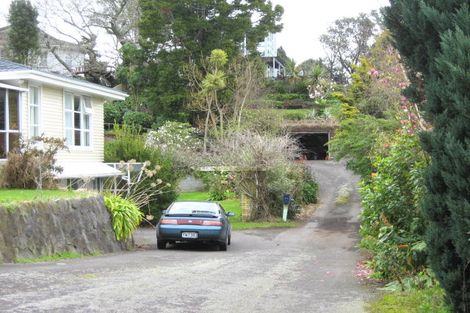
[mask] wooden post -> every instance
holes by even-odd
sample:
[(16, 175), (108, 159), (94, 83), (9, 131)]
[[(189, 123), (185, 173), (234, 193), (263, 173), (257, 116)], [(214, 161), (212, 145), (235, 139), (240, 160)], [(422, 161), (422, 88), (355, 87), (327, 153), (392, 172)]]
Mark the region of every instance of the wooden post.
[(249, 197), (242, 193), (241, 196), (241, 203), (242, 221), (244, 221), (245, 222), (250, 220), (251, 216), (251, 200)]

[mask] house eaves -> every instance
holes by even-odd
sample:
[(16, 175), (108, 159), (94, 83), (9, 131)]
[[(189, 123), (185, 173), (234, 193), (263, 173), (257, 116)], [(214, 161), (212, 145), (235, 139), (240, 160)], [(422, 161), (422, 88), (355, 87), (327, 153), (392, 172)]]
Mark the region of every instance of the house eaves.
[(125, 100), (129, 95), (123, 92), (79, 79), (70, 78), (50, 73), (27, 69), (25, 70), (20, 70), (0, 71), (0, 81), (5, 80), (30, 80), (45, 84), (46, 84), (63, 88), (67, 90), (80, 92), (96, 96), (100, 96), (108, 100)]

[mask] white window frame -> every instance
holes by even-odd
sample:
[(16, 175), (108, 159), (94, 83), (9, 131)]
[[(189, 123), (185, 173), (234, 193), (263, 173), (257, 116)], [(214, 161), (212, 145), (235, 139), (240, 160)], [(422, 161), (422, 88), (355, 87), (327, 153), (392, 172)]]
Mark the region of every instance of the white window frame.
[[(30, 85), (29, 87), (28, 106), (28, 121), (29, 125), (28, 130), (28, 134), (30, 139), (36, 136), (40, 136), (43, 132), (42, 125), (42, 88), (38, 85)], [(36, 126), (33, 122), (34, 120), (32, 115), (32, 111), (31, 111), (33, 107), (36, 107), (38, 116), (37, 119), (38, 123)], [(33, 95), (33, 89), (36, 89), (38, 94), (37, 95), (37, 99), (38, 103), (34, 104), (32, 103)], [(34, 134), (34, 132), (33, 127), (38, 129), (37, 130), (37, 134)]]
[[(92, 150), (93, 144), (93, 121), (92, 98), (91, 96), (76, 93), (69, 91), (64, 91), (64, 102), (63, 106), (64, 112), (64, 137), (66, 140), (66, 145), (72, 149)], [(80, 114), (80, 128), (75, 128), (75, 117), (77, 113)], [(79, 111), (75, 111), (74, 101), (77, 96), (80, 100)], [(75, 145), (75, 135), (77, 131), (80, 133), (80, 145)], [(88, 129), (84, 127), (85, 123), (85, 116), (89, 115), (89, 125)], [(71, 97), (72, 100), (71, 104), (71, 108), (67, 108), (67, 97)], [(84, 145), (87, 133), (88, 135), (88, 145)], [(71, 122), (67, 120), (71, 118)]]
[[(5, 130), (0, 129), (0, 133), (6, 134), (5, 135), (6, 153), (7, 155), (9, 151), (10, 141), (9, 134), (13, 133), (17, 133), (20, 137), (21, 136), (22, 124), (22, 92), (18, 90), (13, 90), (6, 88), (0, 88), (5, 90)], [(9, 92), (11, 91), (18, 92), (18, 130), (11, 130), (10, 128), (9, 105)], [(0, 160), (4, 160), (7, 158), (5, 157), (0, 157)]]

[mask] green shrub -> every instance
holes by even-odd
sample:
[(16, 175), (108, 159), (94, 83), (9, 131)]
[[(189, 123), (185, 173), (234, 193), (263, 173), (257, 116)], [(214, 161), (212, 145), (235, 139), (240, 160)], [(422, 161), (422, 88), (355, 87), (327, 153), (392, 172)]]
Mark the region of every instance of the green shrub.
[(110, 212), (112, 219), (112, 223), (115, 234), (117, 240), (125, 240), (129, 238), (142, 221), (143, 214), (138, 207), (134, 202), (123, 198), (119, 196), (109, 195), (105, 195), (104, 199), (106, 206)]
[(368, 178), (362, 179), (360, 190), (362, 201), (361, 227), (360, 231), (362, 236), (361, 245), (373, 253), (373, 258), (371, 264), (377, 275), (387, 279), (399, 279), (404, 275), (412, 275), (422, 270), (426, 263), (426, 245), (423, 240), (426, 225), (422, 213), (421, 205), (425, 190), (424, 183), (424, 171), (428, 163), (427, 157), (422, 150), (417, 135), (399, 134), (394, 136), (391, 144), (384, 143), (384, 150), (381, 155), (376, 156), (373, 164), (377, 171)]
[(108, 103), (108, 102), (104, 104), (104, 123), (113, 125), (115, 123), (122, 124), (124, 115), (128, 109), (124, 101), (115, 101)]
[(318, 183), (314, 180), (312, 178), (308, 178), (304, 181), (302, 191), (302, 202), (306, 204), (315, 203), (319, 202), (318, 201)]
[(153, 121), (153, 117), (149, 114), (144, 112), (128, 111), (124, 114), (123, 118), (123, 122), (128, 125), (133, 125), (131, 126), (147, 129), (151, 128)]
[(161, 210), (166, 209), (168, 205), (176, 199), (177, 195), (176, 188), (180, 179), (185, 175), (184, 171), (177, 166), (172, 155), (163, 152), (156, 147), (147, 147), (145, 144), (145, 138), (138, 131), (131, 127), (124, 125), (120, 127), (116, 125), (114, 131), (116, 135), (116, 140), (105, 142), (105, 162), (116, 162), (134, 160), (138, 162), (150, 161), (153, 166), (159, 166), (158, 174), (149, 179), (144, 183), (148, 185), (143, 187), (152, 188), (152, 183), (159, 183), (160, 180), (169, 185), (164, 192), (158, 195), (156, 201), (149, 203), (148, 213), (157, 217), (161, 215)]

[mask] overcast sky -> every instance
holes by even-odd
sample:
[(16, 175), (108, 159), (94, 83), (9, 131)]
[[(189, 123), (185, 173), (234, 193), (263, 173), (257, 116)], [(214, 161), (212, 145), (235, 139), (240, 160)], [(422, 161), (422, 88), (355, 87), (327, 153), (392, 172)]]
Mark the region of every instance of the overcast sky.
[[(385, 6), (389, 4), (389, 0), (272, 0), (274, 4), (279, 4), (283, 6), (285, 11), (283, 17), (284, 28), (282, 32), (276, 35), (276, 40), (277, 46), (282, 46), (286, 51), (288, 56), (294, 58), (299, 63), (310, 58), (317, 58), (324, 55), (323, 49), (319, 41), (320, 35), (326, 32), (327, 28), (337, 19), (344, 17), (353, 17), (363, 12), (368, 13), (373, 10), (377, 10), (381, 7)], [(5, 26), (10, 2), (10, 0), (0, 0), (0, 26)]]

